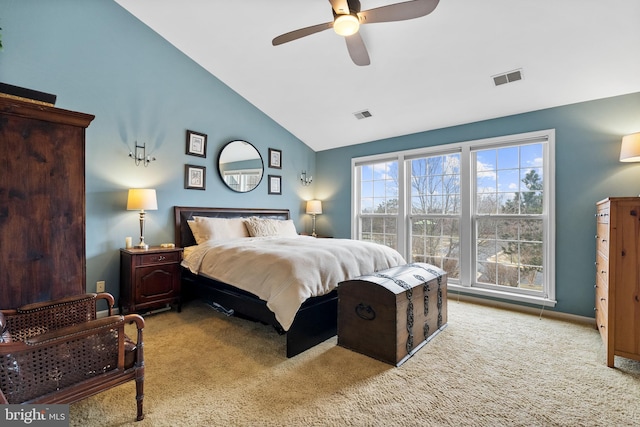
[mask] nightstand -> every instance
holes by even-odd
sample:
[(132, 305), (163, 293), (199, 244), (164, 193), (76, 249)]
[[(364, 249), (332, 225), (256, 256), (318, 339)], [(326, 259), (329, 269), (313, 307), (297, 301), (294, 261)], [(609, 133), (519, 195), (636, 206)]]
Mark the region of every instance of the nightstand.
[[(333, 236), (319, 235), (314, 236), (317, 238), (333, 238)], [(312, 236), (310, 235), (312, 234), (303, 232), (298, 234), (305, 236)]]
[(180, 270), (180, 264), (182, 257), (182, 248), (171, 248), (151, 247), (147, 250), (133, 248), (120, 250), (120, 290), (119, 307), (122, 315), (123, 311), (129, 313), (157, 308), (167, 304), (177, 304), (177, 311), (181, 312), (180, 287), (181, 283)]

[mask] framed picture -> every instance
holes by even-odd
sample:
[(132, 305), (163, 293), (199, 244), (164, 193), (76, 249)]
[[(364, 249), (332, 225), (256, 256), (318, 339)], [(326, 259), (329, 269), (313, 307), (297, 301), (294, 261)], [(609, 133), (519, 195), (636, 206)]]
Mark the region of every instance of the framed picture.
[(268, 194), (275, 194), (279, 195), (282, 194), (281, 187), (281, 176), (273, 175), (268, 175)]
[(191, 189), (206, 190), (206, 167), (186, 164), (185, 167), (185, 180), (184, 189)]
[(274, 168), (281, 169), (282, 167), (282, 154), (280, 150), (269, 148), (268, 152), (269, 156), (269, 166), (270, 168)]
[(186, 154), (201, 157), (206, 157), (207, 135), (189, 130), (186, 130)]

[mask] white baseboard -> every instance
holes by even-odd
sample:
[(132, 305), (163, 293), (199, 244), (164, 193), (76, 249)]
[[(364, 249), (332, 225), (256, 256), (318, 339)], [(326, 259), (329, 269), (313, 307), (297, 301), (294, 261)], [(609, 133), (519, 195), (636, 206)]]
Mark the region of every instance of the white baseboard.
[[(544, 317), (574, 322), (584, 324), (595, 324), (595, 318), (593, 318), (566, 313), (541, 309), (509, 303), (501, 301), (491, 300), (462, 294), (448, 290), (447, 296), (449, 301), (453, 300), (473, 303), (498, 308), (538, 315)], [(108, 314), (108, 310), (102, 310), (97, 313), (98, 318), (106, 317)], [(170, 307), (152, 311), (145, 314), (151, 314), (168, 310)], [(119, 314), (119, 310), (116, 306), (113, 310), (114, 314)]]
[(566, 313), (556, 311), (546, 310), (542, 307), (541, 309), (500, 301), (486, 299), (454, 292), (447, 291), (448, 301), (454, 300), (468, 302), (492, 307), (517, 311), (549, 318), (568, 321), (583, 324), (590, 324), (595, 325), (595, 318), (593, 318)]
[[(142, 313), (141, 311), (140, 314), (144, 316), (147, 315), (160, 313), (166, 311), (168, 311), (172, 309), (172, 307), (167, 305), (168, 306), (161, 308), (152, 310)], [(96, 313), (97, 317), (98, 318), (107, 317), (108, 315), (108, 310), (101, 310)], [(113, 314), (115, 315), (120, 314), (119, 312), (119, 308), (115, 307), (113, 309)]]

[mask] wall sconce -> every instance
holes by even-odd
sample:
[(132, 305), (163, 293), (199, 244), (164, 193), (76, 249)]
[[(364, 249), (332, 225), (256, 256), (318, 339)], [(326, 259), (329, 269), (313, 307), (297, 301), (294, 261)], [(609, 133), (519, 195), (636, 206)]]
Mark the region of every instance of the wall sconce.
[(135, 154), (130, 150), (129, 157), (134, 159), (136, 166), (139, 166), (142, 162), (145, 168), (150, 162), (156, 160), (156, 158), (146, 155), (146, 142), (142, 145), (138, 145), (136, 140), (135, 147)]
[(303, 170), (300, 176), (300, 179), (303, 186), (307, 186), (311, 184), (312, 182), (312, 176), (307, 177), (307, 172)]
[(306, 206), (306, 213), (312, 215), (313, 226), (312, 229), (312, 236), (317, 238), (316, 229), (316, 215), (322, 214), (322, 204), (320, 200), (308, 200)]
[(127, 210), (140, 210), (140, 243), (134, 247), (140, 249), (148, 249), (149, 245), (145, 243), (144, 238), (145, 208), (147, 210), (158, 210), (157, 204), (156, 191), (155, 189), (128, 189)]

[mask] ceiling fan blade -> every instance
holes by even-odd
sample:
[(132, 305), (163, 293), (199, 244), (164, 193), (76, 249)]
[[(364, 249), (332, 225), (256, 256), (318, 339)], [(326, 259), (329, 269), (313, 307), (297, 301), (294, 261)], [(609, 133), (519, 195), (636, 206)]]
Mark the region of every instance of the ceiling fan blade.
[(329, 0), (335, 13), (339, 15), (342, 14), (349, 14), (349, 8), (347, 0)]
[(361, 24), (399, 21), (413, 19), (427, 15), (433, 11), (437, 6), (440, 0), (413, 0), (380, 7), (363, 11), (358, 14)]
[(272, 45), (275, 46), (298, 39), (307, 36), (320, 32), (333, 27), (333, 21), (325, 23), (303, 28), (286, 33), (276, 37), (272, 40)]
[(365, 45), (360, 33), (356, 33), (352, 35), (345, 37), (345, 39), (350, 56), (354, 63), (359, 66), (363, 66), (370, 65), (370, 59)]

